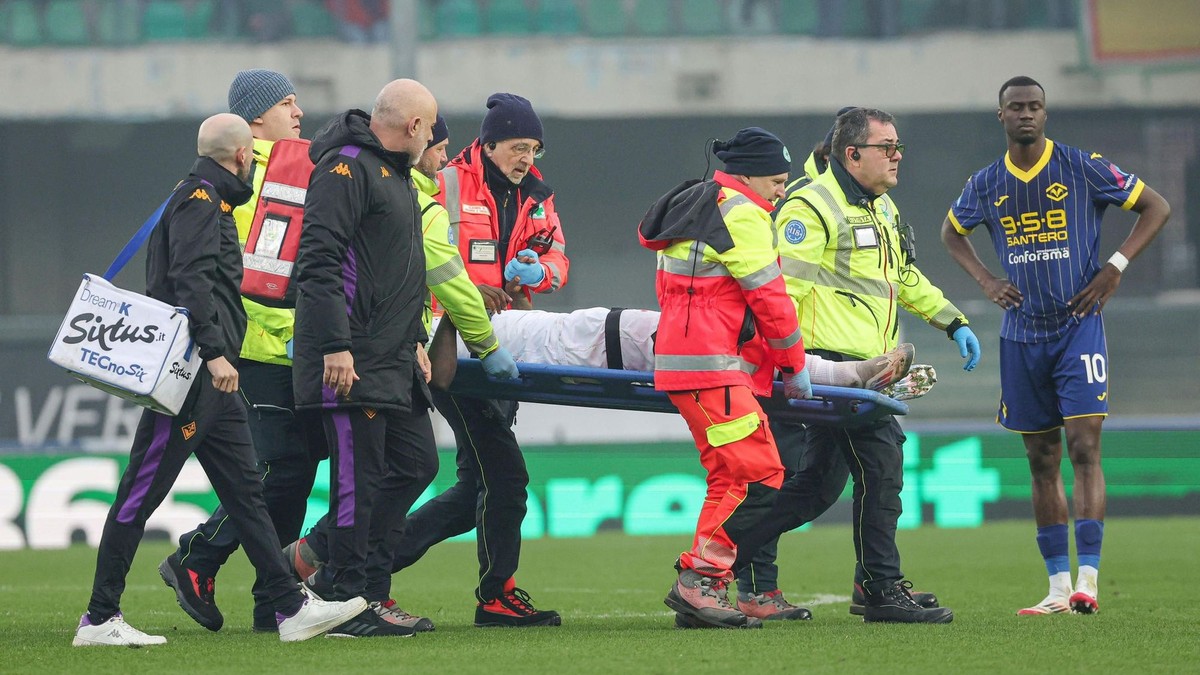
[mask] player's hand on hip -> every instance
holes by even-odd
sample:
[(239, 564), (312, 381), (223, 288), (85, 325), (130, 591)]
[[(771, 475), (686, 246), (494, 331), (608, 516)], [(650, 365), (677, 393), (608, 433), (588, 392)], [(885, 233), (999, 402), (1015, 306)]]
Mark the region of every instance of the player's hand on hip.
[(514, 380), (519, 378), (520, 374), (513, 358), (508, 350), (501, 346), (483, 357), (481, 361), (484, 369), (488, 376), (493, 378)]
[(223, 356), (204, 362), (211, 375), (214, 388), (224, 393), (232, 393), (237, 391), (239, 383), (239, 374), (235, 367)]
[(1120, 282), (1122, 273), (1111, 265), (1104, 265), (1092, 280), (1076, 295), (1068, 301), (1068, 307), (1075, 317), (1082, 318), (1092, 314), (1099, 314), (1107, 302), (1115, 292)]
[(788, 399), (811, 399), (813, 395), (811, 380), (807, 363), (801, 370), (790, 375), (785, 376), (784, 383), (784, 388), (785, 394)]
[(353, 383), (360, 379), (354, 369), (354, 358), (348, 350), (324, 355), (323, 385), (330, 387), (337, 396), (348, 396)]
[(963, 369), (968, 372), (974, 370), (978, 363), (981, 357), (981, 348), (978, 339), (968, 326), (960, 326), (954, 333), (952, 338), (958, 346), (961, 357), (968, 359)]
[(1008, 279), (994, 278), (984, 281), (981, 285), (987, 297), (1001, 308), (1006, 310), (1019, 308), (1023, 301), (1023, 295)]

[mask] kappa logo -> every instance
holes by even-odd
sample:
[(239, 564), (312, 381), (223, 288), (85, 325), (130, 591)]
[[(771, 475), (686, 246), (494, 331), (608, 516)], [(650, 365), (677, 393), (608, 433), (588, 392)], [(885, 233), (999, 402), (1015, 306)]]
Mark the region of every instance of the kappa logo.
[(373, 420), (377, 414), (377, 410), (372, 408), (363, 408), (364, 413), (368, 419)]
[(189, 440), (196, 434), (197, 430), (197, 425), (195, 421), (193, 421), (188, 424), (181, 427), (181, 430), (184, 440)]
[(223, 199), (220, 203), (220, 208), (223, 213), (229, 213), (232, 211), (232, 207), (226, 202)]
[(1008, 195), (1004, 195), (994, 202), (993, 203), (994, 206), (998, 207), (1005, 201), (1010, 197)]
[(1069, 193), (1068, 188), (1060, 183), (1055, 182), (1046, 189), (1045, 193), (1047, 197), (1053, 201), (1057, 202), (1061, 201), (1067, 197)]
[(352, 178), (351, 172), (347, 164), (343, 163), (339, 163), (329, 172), (344, 176), (348, 178)]
[(386, 167), (380, 167), (381, 173), (381, 177), (383, 178), (387, 178), (392, 176), (392, 174), (388, 171)]
[(189, 197), (191, 199), (202, 199), (211, 202), (212, 200), (208, 194), (205, 190), (201, 188), (197, 188)]

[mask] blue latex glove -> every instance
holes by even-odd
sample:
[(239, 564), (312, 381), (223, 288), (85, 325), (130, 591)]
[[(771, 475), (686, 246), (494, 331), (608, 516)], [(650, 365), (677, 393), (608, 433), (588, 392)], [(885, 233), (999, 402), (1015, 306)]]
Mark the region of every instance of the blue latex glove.
[(519, 372), (514, 360), (509, 351), (502, 346), (484, 356), (481, 361), (486, 374), (491, 378), (515, 380), (519, 378)]
[(294, 359), (294, 338), (288, 340), (285, 344), (285, 348), (286, 354), (289, 359)]
[(813, 395), (810, 373), (806, 364), (801, 370), (789, 376), (785, 376), (784, 383), (784, 388), (785, 394), (788, 399), (811, 399)]
[(961, 357), (969, 359), (963, 368), (966, 371), (972, 371), (977, 365), (981, 357), (981, 348), (978, 339), (968, 326), (961, 326), (954, 333), (952, 338), (958, 345)]
[[(539, 261), (537, 253), (531, 249), (523, 249), (517, 253), (516, 257), (508, 262), (504, 271), (504, 277), (506, 281), (510, 281), (515, 277), (520, 277), (520, 284), (527, 286), (534, 286), (540, 284), (544, 278), (545, 272)], [(523, 257), (531, 258), (532, 262), (527, 263), (518, 261)]]

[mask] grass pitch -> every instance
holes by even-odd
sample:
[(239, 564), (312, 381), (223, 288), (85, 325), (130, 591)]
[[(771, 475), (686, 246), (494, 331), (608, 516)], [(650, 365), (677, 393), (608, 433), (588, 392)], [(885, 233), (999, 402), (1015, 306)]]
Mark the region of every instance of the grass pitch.
[(226, 616), (225, 629), (214, 635), (195, 624), (176, 606), (173, 594), (160, 580), (155, 567), (171, 548), (164, 542), (145, 542), (134, 562), (123, 604), (126, 617), (137, 628), (168, 636), (168, 645), (138, 649), (71, 647), (74, 627), (87, 602), (95, 554), (91, 548), (0, 553), (0, 673), (260, 673), (280, 670), (310, 673), (635, 673), (760, 672), (765, 671), (936, 673), (975, 672), (1196, 672), (1200, 661), (1200, 606), (1189, 601), (1200, 554), (1200, 518), (1114, 519), (1107, 522), (1098, 615), (1017, 618), (1014, 610), (1040, 601), (1047, 585), (1031, 522), (991, 524), (974, 530), (921, 529), (899, 533), (904, 570), (920, 589), (933, 590), (956, 614), (953, 624), (935, 626), (865, 625), (847, 612), (853, 563), (849, 526), (833, 525), (787, 535), (781, 543), (781, 586), (792, 601), (811, 605), (813, 622), (769, 623), (763, 630), (676, 630), (662, 599), (673, 580), (672, 560), (689, 543), (685, 537), (632, 537), (610, 534), (584, 540), (538, 540), (525, 543), (519, 581), (539, 607), (558, 609), (565, 617), (562, 628), (474, 629), (475, 544), (449, 543), (435, 547), (421, 563), (394, 577), (394, 595), (405, 609), (433, 618), (438, 630), (406, 639), (315, 640), (287, 645), (250, 631), (252, 572), (240, 552), (217, 579), (217, 599)]

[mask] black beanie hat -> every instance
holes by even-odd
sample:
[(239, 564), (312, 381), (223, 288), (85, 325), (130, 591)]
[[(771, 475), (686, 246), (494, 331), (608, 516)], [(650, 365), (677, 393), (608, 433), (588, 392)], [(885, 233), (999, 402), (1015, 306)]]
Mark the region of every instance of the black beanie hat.
[(543, 129), (541, 121), (528, 100), (518, 95), (507, 93), (495, 93), (488, 98), (487, 103), (488, 111), (481, 125), (479, 139), (482, 144), (497, 142), (513, 138), (531, 138), (543, 143)]
[(831, 149), (833, 140), (834, 130), (836, 126), (836, 120), (845, 114), (858, 108), (858, 106), (846, 106), (840, 109), (839, 109), (835, 116), (835, 122), (828, 132), (824, 140), (823, 145), (826, 149)]
[(725, 170), (728, 174), (750, 176), (771, 176), (791, 172), (791, 156), (783, 142), (775, 135), (759, 127), (751, 127), (740, 130), (730, 141), (717, 141), (713, 143), (713, 153), (725, 163)]
[(427, 144), (427, 148), (432, 147), (448, 139), (448, 126), (444, 117), (439, 114), (432, 128), (433, 135), (431, 141)]

